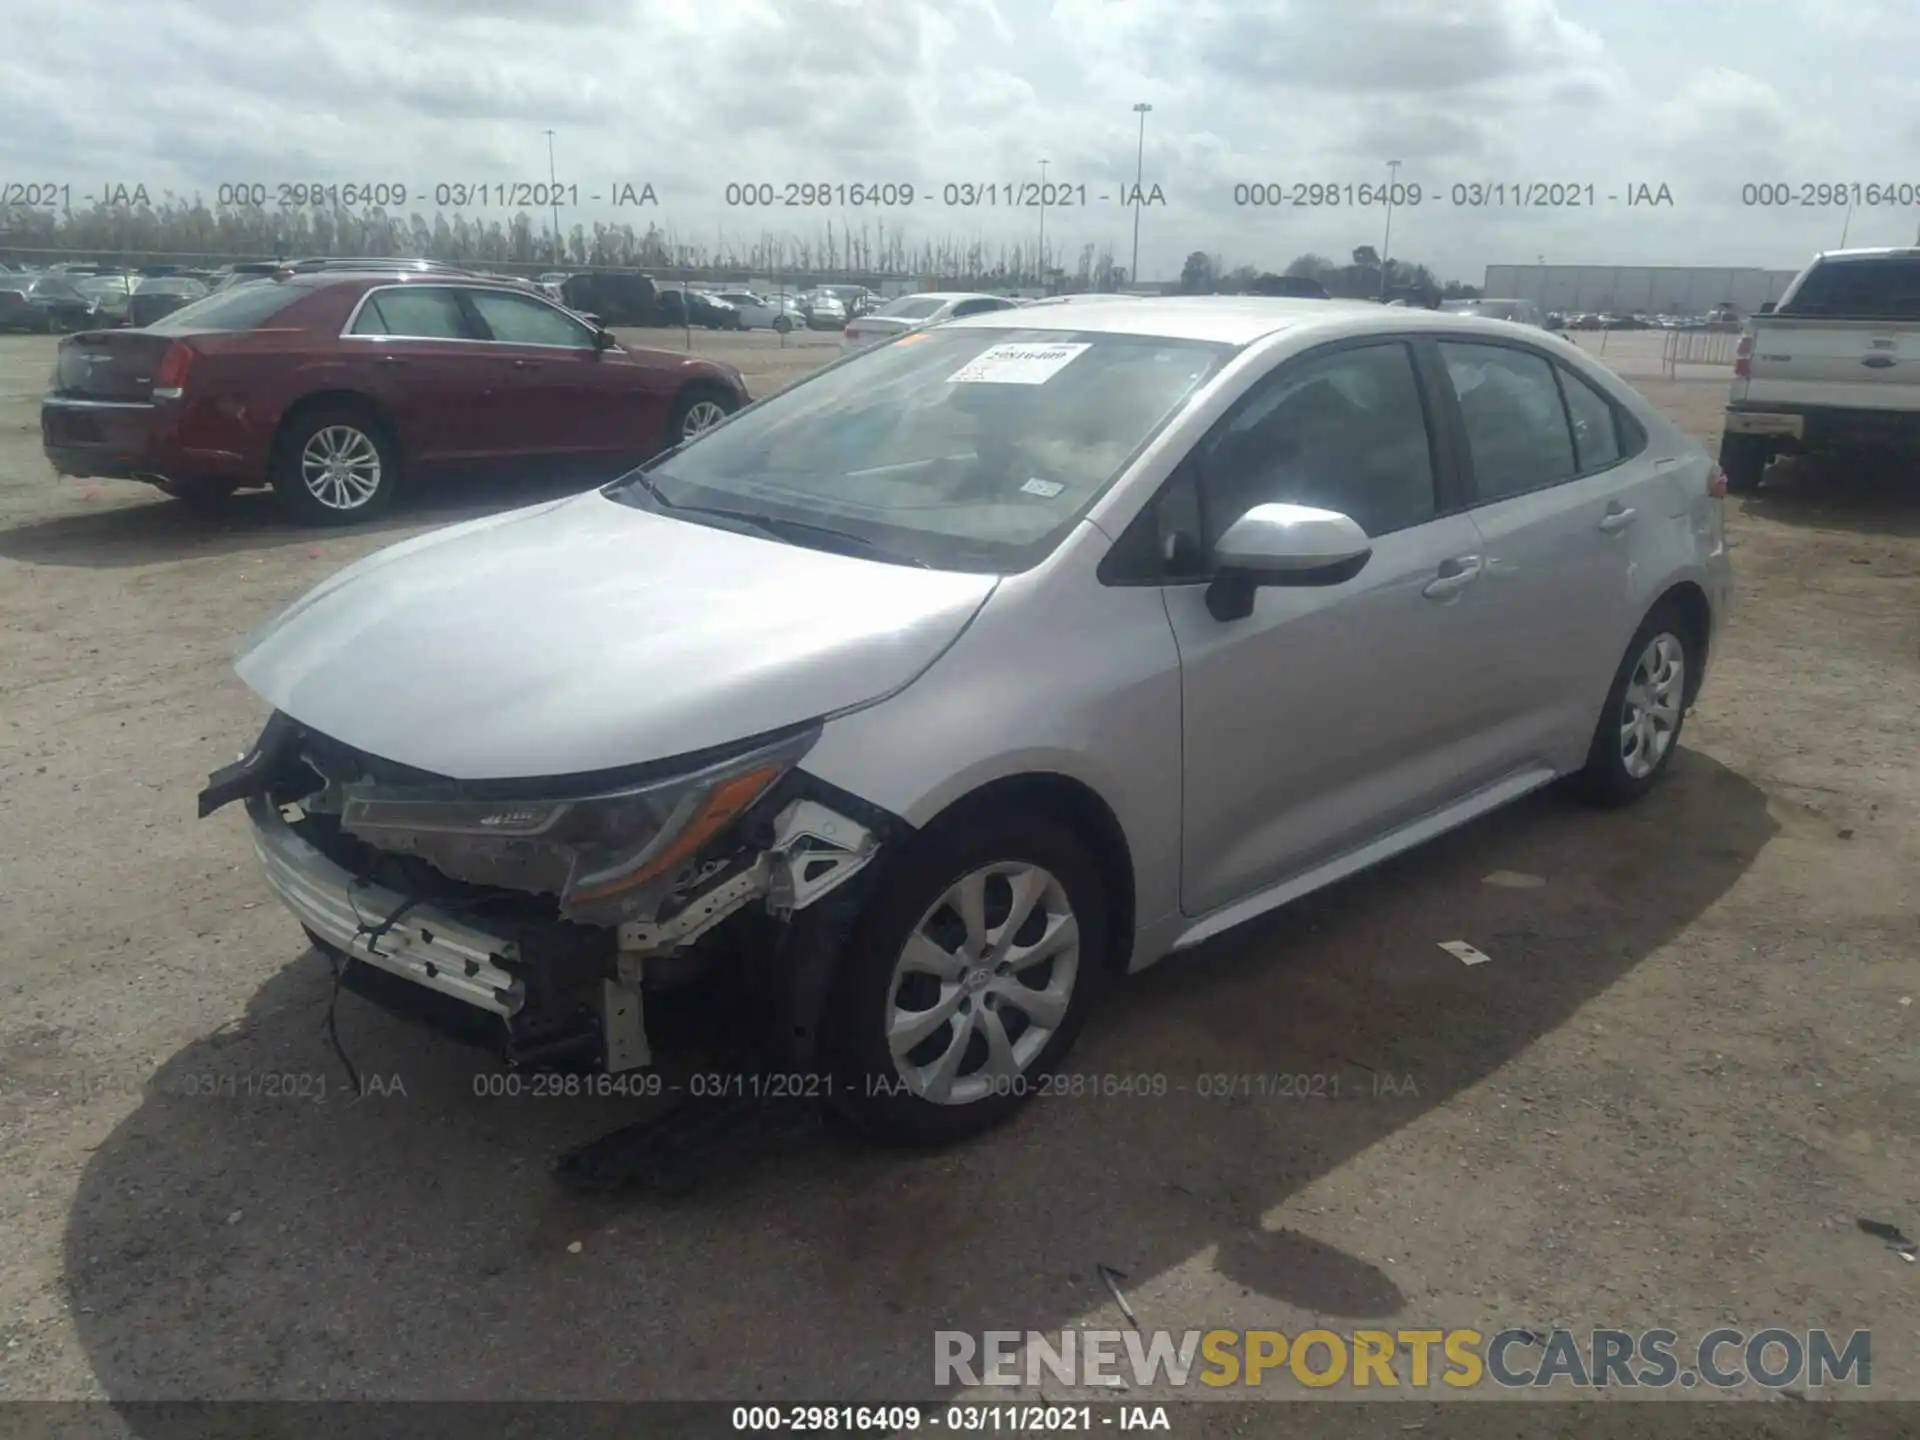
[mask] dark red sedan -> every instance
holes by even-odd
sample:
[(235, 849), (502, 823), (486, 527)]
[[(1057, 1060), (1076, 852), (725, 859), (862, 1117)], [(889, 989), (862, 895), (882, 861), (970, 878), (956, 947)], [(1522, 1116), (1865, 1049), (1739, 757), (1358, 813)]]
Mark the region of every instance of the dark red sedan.
[(210, 502), (243, 487), (271, 485), (295, 516), (312, 524), (341, 524), (366, 519), (388, 506), (406, 476), (428, 469), (498, 462), (588, 462), (606, 478), (725, 419), (749, 400), (738, 369), (692, 355), (626, 347), (589, 321), (521, 287), (484, 278), (397, 272), (288, 274), (219, 291), (142, 329), (87, 331), (62, 340), (54, 386), (42, 399), (44, 453), (61, 475), (139, 479), (184, 499)]

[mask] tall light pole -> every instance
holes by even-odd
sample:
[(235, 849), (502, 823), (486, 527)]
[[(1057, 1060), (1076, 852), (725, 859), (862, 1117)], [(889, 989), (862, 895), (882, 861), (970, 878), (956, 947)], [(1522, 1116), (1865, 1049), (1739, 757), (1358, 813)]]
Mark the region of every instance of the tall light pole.
[(1139, 136), (1137, 145), (1132, 258), (1128, 276), (1130, 284), (1138, 285), (1139, 235), (1142, 203), (1141, 190), (1143, 179), (1144, 130), (1146, 116), (1153, 108), (1149, 103), (1135, 103), (1132, 108), (1139, 116)]
[(1402, 162), (1396, 158), (1387, 162), (1390, 172), (1390, 179), (1385, 228), (1381, 257), (1382, 278), (1381, 283), (1381, 299), (1386, 299), (1388, 292), (1391, 237), (1391, 231), (1398, 172)]
[(1039, 162), (1041, 173), (1040, 199), (1039, 248), (1039, 273), (1040, 285), (1044, 294), (1046, 286), (1045, 231), (1045, 214), (1047, 194), (1046, 180), (1049, 161), (1043, 157)]
[(550, 179), (550, 195), (554, 240), (554, 261), (556, 265), (562, 263), (559, 211), (557, 185), (557, 176), (554, 157), (554, 142), (555, 132), (550, 128), (544, 132), (548, 140)]
[(1839, 247), (1843, 249), (1846, 247), (1853, 209), (1853, 205), (1850, 199), (1847, 207), (1843, 227), (1842, 234), (1840, 238)]

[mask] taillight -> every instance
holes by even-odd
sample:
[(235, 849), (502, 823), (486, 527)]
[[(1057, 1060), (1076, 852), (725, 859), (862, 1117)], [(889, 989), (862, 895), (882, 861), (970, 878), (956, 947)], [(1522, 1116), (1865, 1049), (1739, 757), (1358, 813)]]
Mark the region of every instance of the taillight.
[(1741, 336), (1737, 343), (1734, 364), (1734, 377), (1745, 379), (1751, 377), (1751, 362), (1754, 338), (1750, 333)]
[(1710, 498), (1724, 499), (1728, 492), (1728, 476), (1718, 464), (1714, 464), (1710, 470), (1707, 487)]
[(856, 332), (854, 327), (850, 325), (843, 331), (843, 338), (850, 340), (856, 338)]
[(177, 399), (183, 392), (186, 380), (197, 353), (185, 342), (176, 341), (169, 347), (155, 373), (153, 395), (161, 399)]

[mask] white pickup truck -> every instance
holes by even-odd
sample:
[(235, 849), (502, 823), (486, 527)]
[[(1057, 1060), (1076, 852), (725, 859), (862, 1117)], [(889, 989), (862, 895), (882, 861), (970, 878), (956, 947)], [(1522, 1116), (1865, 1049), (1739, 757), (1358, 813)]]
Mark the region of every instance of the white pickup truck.
[(1822, 252), (1791, 284), (1776, 307), (1763, 307), (1738, 342), (1733, 383), (1719, 457), (1731, 494), (1754, 494), (1760, 489), (1767, 466), (1776, 455), (1816, 452), (1844, 456), (1920, 455), (1920, 248)]

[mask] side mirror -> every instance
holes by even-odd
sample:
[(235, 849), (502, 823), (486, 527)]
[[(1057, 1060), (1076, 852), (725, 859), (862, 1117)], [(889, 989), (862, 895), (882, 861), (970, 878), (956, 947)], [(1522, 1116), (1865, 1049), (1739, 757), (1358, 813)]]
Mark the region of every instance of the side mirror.
[(595, 323), (594, 344), (596, 351), (602, 352), (615, 348), (618, 343), (616, 337), (596, 321)]
[(1276, 503), (1254, 506), (1230, 526), (1213, 548), (1214, 577), (1205, 596), (1210, 613), (1221, 622), (1244, 618), (1251, 613), (1255, 592), (1260, 587), (1316, 587), (1340, 584), (1358, 574), (1371, 556), (1371, 541), (1360, 525), (1343, 513), (1300, 505)]
[(1776, 309), (1776, 302), (1769, 301), (1761, 304), (1757, 313), (1761, 315), (1766, 315), (1774, 313)]

